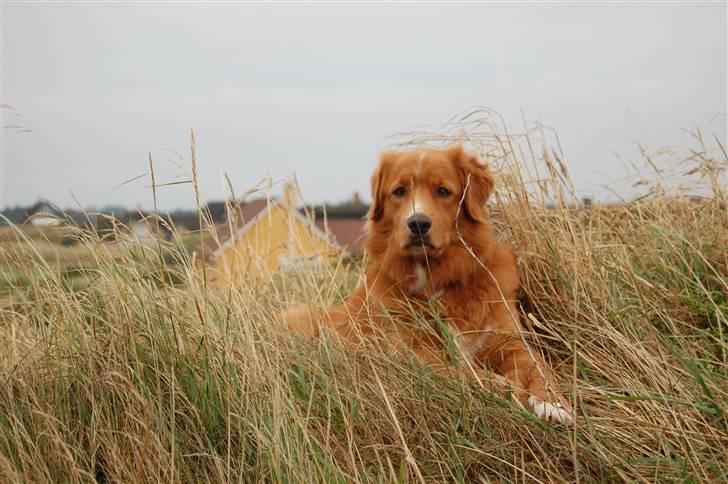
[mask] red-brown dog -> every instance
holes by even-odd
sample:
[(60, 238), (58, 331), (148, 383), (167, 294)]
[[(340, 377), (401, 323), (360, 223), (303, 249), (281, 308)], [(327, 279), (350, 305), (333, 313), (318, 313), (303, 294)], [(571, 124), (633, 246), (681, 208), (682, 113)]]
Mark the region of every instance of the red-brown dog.
[(516, 263), (509, 249), (494, 239), (486, 202), (493, 189), (493, 180), (487, 167), (458, 146), (442, 150), (426, 148), (407, 152), (385, 152), (372, 178), (372, 205), (368, 214), (368, 233), (365, 245), (369, 258), (364, 280), (342, 306), (328, 310), (318, 318), (310, 307), (291, 309), (283, 317), (289, 328), (312, 337), (318, 334), (320, 321), (348, 340), (359, 341), (362, 336), (380, 334), (394, 347), (407, 347), (426, 362), (446, 373), (452, 373), (448, 366), (448, 342), (454, 342), (463, 371), (472, 377), (483, 374), (477, 367), (487, 365), (506, 380), (519, 398), (544, 420), (572, 424), (572, 412), (566, 401), (556, 392), (550, 372), (519, 334), (518, 313), (515, 302), (519, 281)]

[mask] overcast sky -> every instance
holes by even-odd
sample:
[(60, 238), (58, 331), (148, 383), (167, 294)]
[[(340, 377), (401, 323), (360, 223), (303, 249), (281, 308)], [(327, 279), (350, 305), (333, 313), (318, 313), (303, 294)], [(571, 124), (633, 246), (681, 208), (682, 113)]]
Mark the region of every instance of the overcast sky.
[[(177, 165), (171, 150), (181, 152), (188, 163), (190, 127), (196, 131), (202, 199), (219, 199), (225, 194), (220, 174), (226, 170), (239, 194), (269, 175), (280, 180), (288, 169), (295, 170), (307, 201), (341, 201), (357, 190), (369, 197), (368, 179), (388, 135), (422, 125), (437, 124), (474, 105), (486, 105), (517, 122), (522, 107), (530, 118), (540, 118), (557, 129), (578, 188), (586, 192), (623, 174), (623, 167), (613, 153), (634, 154), (636, 141), (643, 140), (651, 147), (689, 142), (679, 128), (699, 126), (725, 139), (726, 99), (726, 4), (491, 4), (256, 5), (248, 4), (26, 4), (2, 2), (2, 100), (26, 117), (19, 120), (3, 109), (3, 125), (29, 124), (38, 136), (9, 128), (2, 130), (2, 172), (0, 202), (3, 207), (30, 203), (43, 196), (64, 207), (73, 206), (72, 192), (84, 206), (152, 206), (148, 178), (117, 186), (148, 171), (147, 151), (152, 151), (159, 182), (173, 181), (189, 167)], [(161, 208), (194, 207), (194, 192), (185, 185), (162, 188), (159, 194)]]

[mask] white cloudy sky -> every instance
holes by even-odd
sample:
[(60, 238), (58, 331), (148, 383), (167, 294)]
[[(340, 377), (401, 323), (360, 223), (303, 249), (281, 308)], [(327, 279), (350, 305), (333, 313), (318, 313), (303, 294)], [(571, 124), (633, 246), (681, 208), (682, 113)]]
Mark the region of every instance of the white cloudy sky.
[[(73, 206), (73, 193), (84, 206), (152, 206), (146, 179), (116, 186), (147, 171), (147, 151), (152, 152), (161, 181), (170, 181), (183, 172), (167, 149), (188, 154), (189, 127), (196, 129), (203, 199), (222, 197), (221, 172), (227, 172), (240, 193), (269, 174), (279, 180), (288, 168), (296, 171), (307, 201), (343, 200), (356, 190), (368, 194), (368, 180), (378, 152), (388, 144), (387, 135), (417, 126), (438, 123), (474, 105), (486, 105), (516, 120), (521, 109), (557, 128), (578, 187), (586, 192), (623, 174), (613, 150), (629, 155), (639, 139), (653, 147), (688, 142), (680, 127), (699, 126), (725, 139), (726, 99), (726, 3), (604, 4), (319, 4), (59, 4), (2, 2), (2, 101), (22, 113), (37, 135), (2, 129), (2, 172), (0, 202), (4, 207), (31, 203), (41, 195), (62, 206)], [(159, 204), (164, 208), (192, 207), (195, 199), (189, 186), (162, 188)], [(3, 125), (19, 124), (8, 110), (3, 110)]]

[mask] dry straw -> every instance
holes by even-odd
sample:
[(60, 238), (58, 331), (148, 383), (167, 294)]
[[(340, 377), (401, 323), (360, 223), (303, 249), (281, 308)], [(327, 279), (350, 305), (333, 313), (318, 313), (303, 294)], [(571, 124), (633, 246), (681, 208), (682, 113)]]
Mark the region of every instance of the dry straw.
[[(277, 276), (264, 286), (212, 287), (189, 252), (201, 235), (176, 234), (171, 241), (148, 246), (125, 238), (119, 224), (106, 236), (73, 229), (76, 246), (60, 248), (48, 235), (15, 227), (2, 230), (0, 267), (0, 481), (296, 481), (585, 481), (727, 480), (728, 476), (728, 254), (728, 217), (725, 182), (728, 159), (718, 139), (707, 142), (697, 132), (688, 150), (644, 154), (645, 165), (655, 173), (635, 175), (642, 197), (622, 204), (581, 206), (557, 137), (543, 126), (526, 124), (518, 135), (509, 132), (496, 114), (480, 109), (454, 119), (434, 133), (416, 132), (399, 139), (406, 145), (464, 143), (494, 167), (498, 185), (492, 208), (499, 236), (513, 243), (524, 281), (521, 302), (523, 334), (552, 365), (577, 410), (577, 424), (572, 430), (545, 424), (511, 401), (469, 382), (441, 377), (407, 355), (344, 346), (330, 337), (308, 343), (286, 333), (275, 318), (285, 306), (305, 300), (323, 307), (337, 302), (356, 282), (359, 266), (342, 263), (320, 270), (309, 268), (283, 280)], [(692, 198), (679, 190), (677, 174), (690, 183)], [(193, 180), (198, 185), (193, 142)]]

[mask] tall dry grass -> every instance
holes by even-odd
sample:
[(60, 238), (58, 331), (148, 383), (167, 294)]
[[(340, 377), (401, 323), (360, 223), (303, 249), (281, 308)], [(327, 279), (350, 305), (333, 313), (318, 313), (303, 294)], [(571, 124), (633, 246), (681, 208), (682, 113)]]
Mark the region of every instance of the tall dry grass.
[[(440, 377), (410, 357), (347, 347), (327, 337), (310, 343), (287, 334), (275, 320), (283, 307), (304, 300), (323, 305), (334, 303), (350, 289), (357, 269), (340, 264), (320, 270), (309, 269), (264, 286), (211, 287), (179, 240), (149, 246), (133, 245), (120, 254), (92, 234), (79, 231), (76, 236), (93, 262), (86, 270), (87, 285), (75, 285), (17, 228), (13, 253), (5, 253), (2, 267), (23, 275), (23, 284), (11, 285), (0, 313), (0, 481), (426, 481), (711, 481), (728, 479), (728, 207), (724, 181), (728, 158), (718, 140), (704, 141), (698, 134), (689, 150), (645, 156), (655, 175), (634, 181), (652, 180), (638, 201), (580, 208), (557, 138), (543, 127), (526, 125), (520, 134), (510, 134), (494, 113), (480, 110), (455, 119), (437, 133), (407, 133), (404, 144), (464, 142), (494, 166), (499, 181), (493, 209), (500, 236), (513, 242), (523, 276), (523, 326), (529, 341), (552, 363), (578, 414), (577, 426), (569, 430), (540, 422), (519, 405), (466, 382)], [(674, 173), (683, 173), (701, 199), (679, 198)]]

